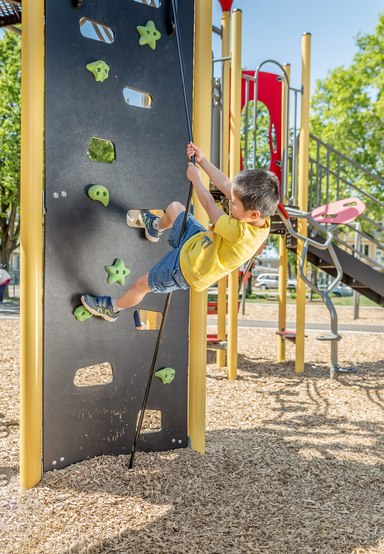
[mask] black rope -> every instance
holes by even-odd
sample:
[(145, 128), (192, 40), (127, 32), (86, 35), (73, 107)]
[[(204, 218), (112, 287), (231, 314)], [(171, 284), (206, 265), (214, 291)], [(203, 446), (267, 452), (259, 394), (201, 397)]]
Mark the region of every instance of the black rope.
[[(157, 359), (161, 343), (163, 338), (165, 326), (172, 296), (172, 292), (167, 294), (164, 308), (163, 315), (148, 377), (147, 381), (140, 415), (137, 425), (129, 463), (129, 469), (132, 469), (140, 435), (149, 394), (152, 381), (156, 366)], [(192, 134), (191, 116), (190, 112), (188, 96), (184, 70), (184, 66), (180, 33), (178, 15), (176, 7), (175, 0), (171, 0), (172, 9), (174, 20), (174, 26), (171, 27), (176, 31), (176, 37), (179, 65), (183, 93), (185, 112), (187, 123), (189, 142), (193, 141)], [(192, 199), (193, 187), (192, 183), (190, 183), (187, 203), (181, 231), (178, 242), (179, 245), (185, 230)], [(191, 161), (195, 164), (195, 156), (193, 156)]]

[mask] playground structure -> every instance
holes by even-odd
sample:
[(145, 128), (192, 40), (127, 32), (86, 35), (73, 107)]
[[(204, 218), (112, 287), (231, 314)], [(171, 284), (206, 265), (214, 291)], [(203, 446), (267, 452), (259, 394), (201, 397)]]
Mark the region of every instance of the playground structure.
[[(128, 268), (151, 255), (150, 246), (136, 238), (124, 255), (118, 251), (127, 246), (125, 227), (116, 241), (116, 229), (111, 222), (111, 212), (120, 218), (129, 201), (118, 185), (122, 182), (141, 183), (131, 193), (136, 209), (149, 206), (140, 203), (151, 201), (154, 209), (162, 208), (170, 198), (183, 200), (179, 185), (165, 192), (146, 164), (142, 174), (133, 166), (119, 165), (118, 148), (115, 164), (102, 171), (83, 157), (92, 136), (118, 142), (120, 132), (122, 145), (125, 138), (124, 118), (115, 105), (101, 111), (94, 108), (102, 101), (107, 106), (104, 90), (86, 69), (85, 56), (91, 57), (91, 39), (82, 51), (75, 48), (70, 56), (66, 47), (80, 39), (79, 22), (82, 17), (98, 22), (104, 15), (101, 1), (96, 13), (87, 13), (87, 2), (78, 7), (69, 2), (61, 7), (60, 18), (53, 3), (47, 6), (45, 36), (43, 26), (44, 12), (42, 2), (23, 1), (23, 6), (22, 249), (25, 256), (22, 268), (23, 303), (22, 308), (22, 422), (21, 483), (23, 488), (30, 488), (41, 478), (41, 429), (44, 429), (44, 469), (59, 468), (78, 460), (104, 453), (129, 453), (143, 391), (148, 358), (143, 359), (153, 348), (155, 338), (151, 332), (136, 333), (133, 322), (126, 322), (120, 332), (98, 325), (99, 336), (94, 321), (77, 322), (73, 317), (74, 297), (85, 287), (102, 288), (105, 278), (97, 275), (97, 268), (106, 262), (92, 258), (95, 249), (108, 254), (110, 265), (114, 259), (129, 259)], [(140, 449), (163, 449), (186, 447), (188, 437), (194, 450), (204, 451), (206, 327), (206, 294), (190, 293), (189, 384), (186, 377), (188, 297), (180, 298), (169, 317), (171, 328), (168, 332), (169, 350), (162, 344), (160, 366), (177, 366), (176, 376), (178, 403), (176, 408), (172, 391), (157, 382), (152, 385), (149, 409), (162, 409), (161, 433), (151, 433), (141, 438)], [(195, 37), (191, 36), (194, 2), (186, 2), (180, 10), (184, 53), (192, 91), (192, 59), (194, 63), (193, 133), (195, 141), (206, 151), (210, 150), (210, 68), (211, 2), (195, 1)], [(240, 170), (241, 68), (241, 11), (235, 10), (232, 17), (231, 97), (229, 110), (229, 64), (224, 62), (222, 100), (223, 138), (221, 146), (223, 169), (232, 177)], [(177, 167), (170, 167), (164, 183), (172, 183), (173, 175), (183, 175), (182, 156), (175, 153), (187, 136), (181, 93), (174, 94), (176, 86), (180, 86), (174, 46), (168, 46), (166, 70), (157, 68), (160, 74), (173, 68), (170, 89), (163, 91), (164, 83), (157, 80), (135, 85), (136, 90), (145, 91), (155, 99), (164, 93), (169, 105), (167, 116), (169, 128), (163, 146), (169, 148), (168, 136), (174, 133), (175, 147), (173, 155)], [(310, 34), (303, 35), (303, 70), (297, 194), (299, 198), (297, 237), (307, 237), (308, 204), (309, 78)], [(46, 120), (46, 234), (44, 366), (44, 424), (42, 416), (42, 251), (42, 203), (35, 186), (40, 186), (43, 166), (43, 100), (45, 78), (47, 83)], [(228, 377), (235, 380), (237, 368), (238, 271), (229, 276), (228, 321)], [(73, 374), (77, 369), (107, 361), (112, 364), (114, 377), (112, 384), (80, 391), (73, 386)], [(299, 278), (297, 292), (296, 371), (304, 371), (305, 278)], [(281, 235), (279, 332), (285, 332), (284, 318), (286, 267), (285, 235)], [(110, 210), (90, 201), (86, 194), (88, 186), (95, 183), (104, 185), (107, 177), (111, 195)], [(138, 146), (137, 159), (148, 159), (147, 152), (155, 152), (154, 143), (142, 144), (139, 140), (142, 113), (154, 111), (155, 103), (150, 110), (140, 109), (131, 130)], [(281, 151), (274, 150), (275, 172), (283, 170), (282, 183), (286, 177), (287, 128), (278, 131), (275, 124), (276, 137), (281, 137)], [(157, 8), (132, 0), (129, 4), (130, 13), (146, 14), (142, 23), (160, 16), (168, 5)], [(229, 58), (229, 25), (231, 2), (221, 2), (224, 9), (222, 25), (223, 58)], [(59, 236), (60, 227), (67, 233), (74, 231), (78, 236), (76, 264), (72, 249), (63, 246), (69, 235)], [(82, 94), (71, 97), (68, 76), (75, 74), (84, 87)], [(225, 308), (219, 298), (218, 313), (218, 336), (225, 334)], [(85, 415), (92, 427), (78, 427), (79, 441), (64, 431), (74, 429)], [(164, 130), (165, 121), (160, 118), (148, 136), (154, 141)], [(311, 244), (298, 241), (298, 260), (304, 260)], [(104, 352), (105, 341), (115, 353), (122, 343), (125, 347), (115, 360)], [(127, 357), (131, 358), (136, 384), (132, 387), (132, 373), (123, 375)], [(176, 415), (164, 415), (171, 397), (180, 427), (174, 429)], [(279, 359), (283, 362), (286, 337), (279, 335)], [(113, 85), (122, 89), (121, 69), (115, 71)], [(160, 314), (161, 309), (152, 298), (146, 309)], [(87, 220), (74, 211), (81, 205), (91, 219)], [(118, 15), (109, 11), (107, 20), (111, 28)], [(205, 224), (204, 215), (195, 201), (195, 214)], [(81, 269), (81, 287), (73, 278), (79, 265)], [(73, 139), (71, 156), (63, 158), (63, 153)], [(138, 358), (132, 357), (131, 329)], [(112, 448), (108, 437), (111, 433), (119, 438)], [(163, 20), (162, 38), (171, 39)], [(48, 62), (43, 70), (44, 36)], [(64, 107), (66, 101), (74, 112), (71, 119)], [(67, 322), (72, 334), (63, 333), (63, 320)], [(64, 436), (68, 442), (68, 452), (62, 453)], [(121, 413), (127, 412), (127, 403), (131, 406), (126, 419), (121, 421)], [(86, 234), (88, 248), (82, 252), (81, 245)], [(160, 163), (162, 155), (157, 152), (152, 164)], [(281, 112), (289, 110), (281, 95)], [(58, 89), (62, 101), (58, 120)], [(375, 286), (377, 296), (383, 297), (382, 289)], [(116, 254), (110, 255), (111, 244), (116, 245)], [(89, 238), (89, 229), (100, 232)], [(71, 378), (64, 372), (70, 363)], [(218, 289), (222, 299), (225, 282)], [(83, 403), (78, 410), (75, 396)], [(67, 37), (68, 28), (77, 36)], [(83, 167), (80, 178), (75, 169)], [(96, 45), (106, 50), (110, 44)], [(228, 151), (232, 155), (228, 171)], [(62, 403), (67, 391), (68, 404)], [(281, 89), (290, 85), (280, 81)], [(154, 54), (147, 45), (146, 54)], [(75, 219), (68, 223), (68, 213)], [(89, 136), (90, 122), (94, 129)], [(161, 444), (160, 435), (167, 440)]]
[[(270, 159), (270, 169), (279, 177), (281, 185), (281, 203), (270, 232), (280, 235), (279, 248), (280, 252), (279, 281), (278, 360), (285, 361), (285, 340), (297, 341), (296, 358), (296, 372), (303, 372), (305, 287), (308, 287), (322, 298), (330, 314), (330, 333), (321, 335), (316, 339), (331, 342), (330, 376), (334, 377), (337, 373), (352, 371), (356, 368), (341, 368), (338, 362), (338, 342), (341, 338), (338, 332), (337, 312), (329, 295), (342, 279), (351, 286), (383, 306), (383, 291), (381, 274), (384, 268), (379, 262), (369, 257), (370, 267), (360, 262), (358, 252), (360, 248), (353, 248), (351, 256), (335, 246), (336, 234), (340, 225), (347, 226), (360, 238), (361, 228), (357, 230), (350, 225), (365, 211), (365, 203), (355, 197), (345, 198), (340, 183), (345, 183), (345, 190), (350, 193), (358, 193), (371, 207), (375, 204), (382, 207), (383, 203), (366, 193), (354, 183), (343, 178), (340, 169), (342, 155), (338, 152), (338, 170), (334, 173), (330, 167), (330, 151), (327, 155), (326, 168), (321, 164), (318, 140), (316, 163), (311, 159), (311, 179), (309, 188), (306, 161), (307, 152), (299, 152), (300, 144), (308, 141), (305, 124), (301, 123), (299, 136), (297, 126), (297, 111), (298, 97), (302, 95), (301, 118), (307, 118), (307, 111), (302, 109), (307, 100), (304, 92), (309, 86), (309, 82), (300, 89), (292, 87), (289, 80), (290, 65), (282, 66), (274, 60), (266, 60), (254, 71), (242, 71), (241, 105), (244, 117), (241, 167), (254, 168), (256, 159), (258, 124), (258, 103), (264, 104), (268, 111), (269, 119), (268, 139)], [(297, 300), (297, 330), (286, 330), (287, 246), (297, 253), (298, 295)], [(225, 350), (225, 308), (220, 309), (220, 305), (225, 306), (225, 286), (219, 289), (217, 308), (219, 333), (214, 337), (220, 350)], [(307, 259), (332, 277), (325, 288), (321, 289), (305, 275)], [(303, 65), (309, 66), (308, 42), (310, 38), (306, 33), (303, 37)], [(219, 83), (214, 84), (217, 98), (224, 97), (225, 86), (223, 74), (221, 81), (224, 85), (222, 91)], [(276, 66), (280, 70), (278, 74), (260, 71), (265, 64)], [(330, 180), (337, 178), (336, 195), (331, 202)], [(292, 92), (294, 99), (293, 127), (290, 121), (290, 98)], [(380, 232), (383, 227), (365, 215), (365, 220)], [(381, 179), (363, 170), (376, 184), (383, 184)], [(221, 351), (218, 355), (218, 365), (224, 365)], [(244, 272), (244, 276), (252, 266), (252, 258)], [(253, 116), (251, 122), (249, 113), (252, 102)], [(307, 212), (310, 198), (313, 211)], [(372, 241), (382, 249), (379, 242), (372, 237)], [(350, 245), (343, 240), (343, 245), (347, 250)], [(219, 61), (229, 61), (224, 55)], [(214, 348), (210, 334), (209, 345)], [(322, 197), (327, 204), (320, 205)], [(313, 174), (317, 180), (313, 184)], [(238, 309), (232, 305), (234, 313)], [(230, 359), (228, 366), (230, 372)]]

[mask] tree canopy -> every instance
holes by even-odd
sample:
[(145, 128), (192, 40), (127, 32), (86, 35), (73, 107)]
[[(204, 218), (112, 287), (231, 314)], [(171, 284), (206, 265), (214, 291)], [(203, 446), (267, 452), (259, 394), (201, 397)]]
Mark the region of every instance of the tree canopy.
[(21, 37), (11, 32), (7, 32), (0, 38), (0, 261), (8, 266), (9, 258), (12, 252), (19, 245), (19, 200), (20, 178), (20, 134), (21, 112), (20, 100), (21, 86)]
[(315, 93), (312, 99), (311, 128), (313, 134), (347, 155), (360, 165), (379, 174), (384, 171), (384, 158), (382, 154), (384, 149), (384, 135), (383, 131), (384, 115), (384, 12), (380, 17), (375, 33), (358, 35), (356, 41), (357, 51), (349, 68), (339, 67), (331, 71), (325, 79), (317, 81)]
[[(359, 34), (356, 39), (357, 50), (349, 67), (338, 67), (328, 73), (326, 78), (317, 82), (311, 105), (311, 133), (333, 147), (373, 174), (383, 178), (384, 168), (384, 135), (383, 131), (384, 117), (384, 12), (380, 17), (374, 34)], [(345, 179), (357, 186), (377, 199), (383, 201), (384, 197), (384, 186), (351, 166), (345, 170)], [(380, 206), (371, 205), (367, 211), (372, 218), (380, 221)], [(313, 159), (315, 156), (313, 144), (311, 152)], [(347, 191), (348, 195), (353, 192), (353, 188)]]

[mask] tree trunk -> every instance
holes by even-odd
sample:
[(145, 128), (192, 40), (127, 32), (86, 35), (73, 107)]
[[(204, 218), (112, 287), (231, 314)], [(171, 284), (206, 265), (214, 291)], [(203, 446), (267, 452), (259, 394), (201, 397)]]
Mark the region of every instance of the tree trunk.
[[(0, 220), (0, 235), (1, 239), (0, 250), (0, 262), (3, 268), (9, 271), (9, 263), (12, 252), (16, 249), (19, 244), (19, 223), (16, 223), (16, 219), (18, 207), (15, 202), (11, 207), (9, 218), (4, 218)], [(4, 294), (4, 298), (8, 298), (8, 286), (7, 284)]]

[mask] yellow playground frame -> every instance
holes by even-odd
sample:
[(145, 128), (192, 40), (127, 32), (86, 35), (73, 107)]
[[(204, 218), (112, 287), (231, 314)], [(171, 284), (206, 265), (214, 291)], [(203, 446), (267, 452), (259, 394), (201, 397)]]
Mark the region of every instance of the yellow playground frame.
[[(43, 205), (42, 201), (44, 154), (44, 0), (23, 0), (22, 66), (21, 183), (21, 420), (20, 475), (21, 490), (31, 488), (41, 480), (42, 472), (42, 353), (43, 337), (42, 328), (43, 308), (42, 280), (43, 272)], [(231, 19), (229, 11), (222, 13), (222, 57), (231, 59), (224, 66), (222, 161), (222, 170), (232, 177), (240, 170), (240, 115), (242, 10), (233, 10)], [(191, 291), (190, 306), (188, 432), (191, 448), (200, 452), (205, 453), (206, 364), (207, 292), (199, 293)], [(193, 105), (193, 138), (206, 153), (210, 151), (211, 92), (212, 70), (211, 56), (212, 48), (212, 0), (195, 0), (195, 35)], [(301, 110), (299, 185), (299, 208), (306, 212), (308, 201), (307, 184), (308, 178), (310, 35), (305, 33), (302, 40), (302, 84), (303, 90)], [(238, 274), (236, 270), (229, 277), (228, 326), (228, 378), (234, 380), (237, 376)], [(297, 317), (296, 372), (302, 372), (304, 367), (305, 284), (299, 277), (297, 289)], [(281, 238), (280, 245), (279, 329), (285, 328), (286, 318), (286, 256), (285, 239)], [(218, 313), (218, 337), (225, 339), (226, 278), (219, 283)], [(207, 224), (205, 212), (194, 197), (195, 215), (203, 224)], [(278, 337), (278, 360), (285, 360), (285, 345), (282, 338)], [(217, 354), (217, 363), (223, 367), (226, 354), (220, 350)], [(306, 220), (299, 221), (299, 233), (306, 235)], [(208, 188), (210, 183), (205, 179), (204, 184)], [(300, 259), (300, 244), (297, 258)], [(230, 165), (228, 151), (231, 155)]]

